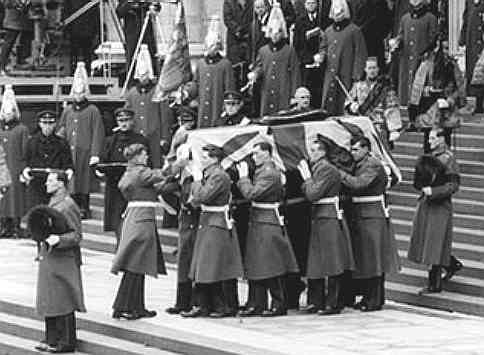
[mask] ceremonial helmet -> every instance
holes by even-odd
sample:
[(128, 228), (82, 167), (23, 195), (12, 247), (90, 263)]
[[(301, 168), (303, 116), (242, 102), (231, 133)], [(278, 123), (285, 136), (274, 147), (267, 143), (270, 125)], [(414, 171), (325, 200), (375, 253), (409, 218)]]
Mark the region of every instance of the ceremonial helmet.
[(78, 62), (74, 73), (74, 77), (73, 82), (71, 87), (70, 96), (72, 96), (75, 94), (81, 94), (85, 96), (89, 95), (90, 93), (88, 81), (88, 76), (85, 64), (83, 61)]
[(0, 120), (3, 120), (6, 116), (14, 114), (15, 119), (20, 119), (20, 112), (16, 100), (15, 94), (13, 88), (11, 84), (6, 84), (5, 89), (3, 95), (0, 111)]
[(154, 74), (151, 56), (147, 44), (141, 44), (140, 50), (136, 59), (136, 65), (135, 69), (134, 78), (135, 79), (149, 78), (150, 80), (154, 80)]
[(276, 32), (278, 31), (282, 31), (283, 37), (286, 38), (288, 37), (288, 33), (287, 26), (281, 6), (278, 1), (274, 1), (274, 3), (269, 16), (266, 28), (266, 36), (269, 36), (272, 31)]

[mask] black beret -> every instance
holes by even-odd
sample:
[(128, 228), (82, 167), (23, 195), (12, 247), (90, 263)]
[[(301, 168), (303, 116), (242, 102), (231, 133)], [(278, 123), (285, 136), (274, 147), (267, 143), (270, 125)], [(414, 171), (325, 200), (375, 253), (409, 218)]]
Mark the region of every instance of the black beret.
[(54, 111), (46, 110), (38, 113), (37, 116), (36, 116), (39, 122), (49, 123), (53, 123), (56, 122), (57, 118), (57, 115)]

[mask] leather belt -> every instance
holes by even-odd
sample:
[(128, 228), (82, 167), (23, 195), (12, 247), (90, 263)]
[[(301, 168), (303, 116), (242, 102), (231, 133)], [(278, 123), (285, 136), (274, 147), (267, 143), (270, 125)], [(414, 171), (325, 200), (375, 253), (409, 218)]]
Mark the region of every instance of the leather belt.
[(377, 202), (381, 203), (381, 205), (383, 209), (385, 217), (388, 218), (390, 217), (390, 208), (386, 206), (385, 197), (384, 195), (377, 195), (375, 196), (362, 196), (352, 197), (352, 202), (355, 203), (370, 203)]
[(233, 227), (233, 222), (229, 215), (230, 205), (212, 206), (202, 204), (201, 207), (201, 211), (203, 212), (216, 213), (224, 213), (224, 215), (227, 225), (227, 226), (230, 231)]
[(279, 211), (280, 203), (276, 202), (252, 202), (251, 205), (252, 207), (257, 208), (271, 210), (273, 210), (275, 213), (280, 225), (284, 227), (284, 216), (281, 215)]
[(318, 205), (334, 205), (338, 220), (342, 220), (343, 218), (343, 211), (340, 207), (339, 202), (340, 201), (339, 196), (335, 196), (333, 197), (329, 197), (323, 198), (313, 202), (313, 204)]
[(126, 209), (130, 208), (143, 207), (147, 207), (154, 208), (161, 207), (161, 204), (157, 202), (153, 201), (129, 201), (127, 205)]

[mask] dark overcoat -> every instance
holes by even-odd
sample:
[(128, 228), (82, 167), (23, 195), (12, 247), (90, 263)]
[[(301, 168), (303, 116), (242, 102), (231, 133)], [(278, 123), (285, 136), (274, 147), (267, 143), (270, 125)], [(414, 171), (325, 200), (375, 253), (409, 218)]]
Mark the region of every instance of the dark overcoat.
[(162, 166), (162, 155), (160, 143), (163, 140), (170, 142), (171, 138), (171, 130), (174, 120), (173, 112), (166, 102), (153, 102), (152, 99), (154, 93), (155, 87), (152, 83), (143, 86), (139, 84), (129, 90), (126, 99), (126, 107), (135, 111), (135, 124), (134, 131), (141, 134), (147, 138), (149, 143), (149, 148), (152, 164), (154, 168), (158, 168)]
[[(31, 136), (28, 141), (25, 161), (27, 167), (34, 168), (46, 168), (66, 170), (73, 167), (71, 152), (67, 141), (63, 138), (57, 136), (53, 134), (48, 137), (44, 136), (40, 131)], [(28, 208), (41, 204), (46, 204), (50, 201), (45, 189), (46, 174), (35, 174), (27, 187)]]
[(283, 40), (276, 44), (270, 43), (264, 46), (259, 50), (254, 71), (258, 79), (261, 83), (261, 116), (288, 109), (290, 104), (290, 100), (301, 83), (301, 79), (299, 63), (295, 49), (287, 44)]
[(99, 109), (95, 105), (86, 103), (74, 104), (67, 107), (63, 112), (59, 124), (58, 135), (66, 139), (70, 147), (75, 172), (71, 187), (73, 194), (88, 194), (90, 191), (90, 185), (91, 171), (89, 165), (90, 158), (95, 156), (99, 157), (102, 149), (104, 137), (104, 126)]
[[(190, 279), (198, 283), (210, 283), (238, 278), (243, 276), (243, 268), (238, 240), (234, 228), (229, 227), (224, 212), (208, 212), (202, 210), (195, 242), (193, 257), (190, 270)], [(192, 203), (196, 206), (200, 205), (215, 206), (225, 206), (229, 204), (231, 187), (231, 181), (229, 176), (219, 164), (213, 164), (204, 170), (202, 181), (195, 181), (192, 185)]]
[(414, 79), (415, 74), (419, 64), (421, 56), (426, 49), (435, 41), (438, 29), (437, 19), (425, 6), (422, 10), (406, 13), (401, 19), (398, 37), (401, 40), (400, 45), (401, 49), (399, 67), (398, 92), (401, 105), (407, 105)]
[(0, 146), (0, 189), (2, 193), (3, 193), (5, 189), (8, 189), (12, 182), (11, 176), (7, 165), (6, 159), (6, 155), (1, 145)]
[(0, 129), (0, 144), (3, 148), (6, 154), (6, 159), (8, 168), (13, 178), (12, 183), (8, 191), (0, 202), (0, 216), (7, 217), (14, 217), (18, 218), (23, 216), (26, 211), (25, 198), (25, 185), (19, 181), (19, 177), (26, 165), (25, 158), (26, 157), (27, 143), (29, 135), (28, 128), (24, 125), (16, 121), (5, 124)]
[(224, 123), (221, 117), (223, 109), (223, 99), (225, 90), (235, 90), (235, 81), (231, 61), (218, 55), (212, 58), (207, 56), (199, 60), (195, 72), (193, 84), (191, 91), (191, 96), (198, 96), (199, 107), (198, 108), (198, 119), (197, 128), (222, 126)]
[(227, 58), (234, 64), (242, 62), (250, 63), (251, 59), (251, 30), (253, 23), (253, 0), (246, 0), (246, 3), (244, 7), (240, 5), (238, 0), (224, 0), (223, 7), (223, 17), (224, 23), (227, 28), (226, 44), (227, 54)]
[[(335, 204), (313, 204), (312, 213), (312, 218), (311, 235), (309, 244), (308, 263), (306, 275), (309, 279), (319, 279), (329, 276), (333, 276), (341, 274), (347, 270), (353, 270), (355, 267), (349, 231), (345, 220), (342, 216), (339, 220)], [(315, 202), (323, 198), (331, 198), (338, 197), (341, 187), (341, 178), (338, 170), (323, 158), (312, 165), (312, 177), (306, 180), (303, 184), (303, 190), (306, 198), (312, 202)]]
[(348, 20), (345, 20), (339, 23), (334, 23), (325, 30), (321, 40), (320, 49), (320, 53), (323, 58), (324, 73), (322, 95), (322, 108), (326, 110), (333, 115), (341, 115), (344, 111), (344, 102), (346, 97), (343, 90), (337, 82), (335, 76), (337, 75), (348, 91), (353, 82), (361, 79), (367, 56), (367, 51), (363, 35), (360, 29), (353, 23)]
[(445, 184), (431, 187), (432, 193), (430, 196), (420, 195), (414, 218), (410, 244), (408, 254), (408, 259), (417, 263), (428, 265), (438, 265), (449, 266), (452, 243), (452, 230), (453, 226), (452, 219), (453, 210), (451, 197), (459, 189), (459, 176), (458, 165), (452, 152), (446, 150), (435, 155), (445, 167)]
[[(366, 203), (353, 203), (352, 208), (351, 235), (355, 265), (354, 278), (367, 278), (378, 277), (384, 274), (391, 274), (399, 271), (400, 265), (396, 240), (390, 218), (385, 217), (383, 206), (380, 202), (370, 202)], [(388, 177), (383, 166), (379, 160), (371, 156), (367, 156), (357, 163), (354, 175), (342, 173), (342, 182), (349, 190), (353, 197), (376, 196), (385, 194)]]
[(82, 229), (80, 211), (75, 202), (67, 195), (52, 197), (49, 206), (61, 212), (66, 218), (73, 231), (60, 235), (60, 242), (52, 248), (48, 247), (46, 243), (42, 243), (39, 258), (39, 269), (38, 274), (36, 308), (38, 314), (42, 317), (53, 317), (65, 315), (75, 311), (84, 312), (86, 311), (84, 303), (83, 290), (80, 267), (81, 261), (80, 243), (82, 238)]
[[(252, 206), (250, 211), (249, 226), (247, 235), (244, 264), (246, 277), (250, 280), (266, 279), (284, 275), (288, 273), (297, 273), (299, 269), (289, 238), (275, 210), (256, 207)], [(281, 172), (273, 162), (268, 162), (256, 168), (252, 181), (247, 177), (240, 179), (237, 184), (244, 198), (257, 203), (279, 203), (283, 197), (283, 185), (281, 179)]]
[[(125, 213), (121, 234), (120, 242), (112, 264), (111, 272), (116, 274), (120, 271), (128, 271), (133, 273), (149, 275), (156, 278), (158, 274), (166, 274), (165, 266), (156, 224), (156, 216), (154, 207), (128, 207)], [(119, 182), (118, 186), (128, 203), (132, 201), (153, 202), (157, 202), (157, 193), (153, 185), (162, 181), (164, 176), (161, 170), (154, 170), (142, 165), (128, 165), (126, 171)]]
[[(476, 4), (474, 0), (466, 0), (465, 8), (463, 16), (463, 23), (459, 40), (459, 45), (466, 46), (466, 73), (467, 83), (470, 84), (475, 66), (478, 60), (480, 55), (484, 49), (484, 40), (483, 36), (484, 26), (484, 1), (481, 0)], [(482, 87), (478, 88), (472, 87), (468, 84), (467, 88), (469, 94), (474, 95), (480, 88), (480, 96), (484, 95)]]
[[(122, 222), (122, 215), (126, 208), (127, 202), (118, 187), (118, 183), (125, 171), (125, 167), (115, 167), (117, 168), (101, 169), (105, 176), (106, 186), (105, 184), (104, 209), (104, 231), (116, 231)], [(130, 131), (119, 131), (106, 138), (103, 150), (100, 157), (100, 163), (122, 163), (127, 161), (123, 154), (124, 148), (132, 144), (139, 143), (148, 147), (148, 141), (143, 135)]]

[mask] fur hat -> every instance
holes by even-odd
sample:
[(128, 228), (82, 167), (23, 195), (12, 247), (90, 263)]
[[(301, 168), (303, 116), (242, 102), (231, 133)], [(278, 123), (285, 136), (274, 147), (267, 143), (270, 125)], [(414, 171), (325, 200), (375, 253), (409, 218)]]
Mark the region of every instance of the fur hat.
[(68, 221), (62, 213), (46, 205), (40, 205), (32, 208), (27, 215), (27, 228), (33, 240), (39, 242), (44, 241), (52, 234), (61, 235), (75, 230), (70, 226)]

